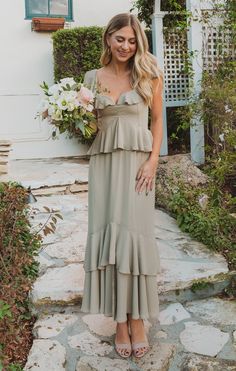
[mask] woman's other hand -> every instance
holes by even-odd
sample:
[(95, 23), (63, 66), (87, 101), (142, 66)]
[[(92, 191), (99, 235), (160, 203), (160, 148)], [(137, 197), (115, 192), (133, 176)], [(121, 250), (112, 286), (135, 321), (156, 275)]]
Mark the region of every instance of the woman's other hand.
[(139, 193), (143, 191), (145, 188), (146, 192), (152, 191), (153, 187), (155, 184), (155, 178), (158, 162), (158, 160), (147, 159), (140, 167), (136, 176), (136, 183), (135, 190)]

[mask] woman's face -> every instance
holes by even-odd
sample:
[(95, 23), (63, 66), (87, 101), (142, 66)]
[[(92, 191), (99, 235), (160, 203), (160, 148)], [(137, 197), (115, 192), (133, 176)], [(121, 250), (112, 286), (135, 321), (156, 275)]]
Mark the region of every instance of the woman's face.
[(130, 26), (126, 26), (114, 32), (109, 36), (108, 37), (107, 42), (111, 49), (112, 57), (114, 59), (115, 59), (120, 62), (126, 62), (135, 54), (137, 47), (136, 37), (133, 28)]

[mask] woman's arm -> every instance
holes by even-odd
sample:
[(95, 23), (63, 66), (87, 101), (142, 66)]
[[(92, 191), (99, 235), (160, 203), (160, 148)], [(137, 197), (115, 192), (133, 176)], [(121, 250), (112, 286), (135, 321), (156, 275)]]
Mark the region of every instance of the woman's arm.
[(153, 82), (153, 90), (154, 92), (153, 97), (153, 101), (151, 109), (151, 127), (150, 127), (153, 137), (153, 144), (152, 151), (149, 158), (152, 161), (157, 164), (159, 160), (159, 157), (161, 145), (163, 137), (163, 106), (162, 102), (163, 84), (162, 80), (158, 81), (158, 79), (154, 79)]
[[(161, 79), (153, 79), (153, 100), (151, 110), (151, 130), (153, 137), (153, 143), (152, 150), (148, 159), (140, 168), (137, 174), (136, 179), (136, 185), (135, 190), (139, 193), (146, 189), (146, 192), (152, 190), (155, 183), (155, 176), (159, 159), (160, 149), (162, 141), (163, 135), (163, 120), (162, 101), (163, 83)], [(147, 182), (144, 181), (147, 180)]]

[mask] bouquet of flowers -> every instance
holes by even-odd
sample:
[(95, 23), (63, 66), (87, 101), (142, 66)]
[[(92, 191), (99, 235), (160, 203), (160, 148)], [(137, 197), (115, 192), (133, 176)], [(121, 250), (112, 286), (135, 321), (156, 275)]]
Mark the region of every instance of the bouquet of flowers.
[(60, 133), (68, 132), (71, 137), (75, 136), (80, 137), (89, 138), (97, 132), (96, 118), (93, 112), (94, 106), (93, 107), (94, 95), (92, 91), (85, 87), (83, 83), (76, 83), (73, 78), (64, 78), (50, 87), (44, 82), (39, 86), (43, 89), (44, 97), (40, 103), (38, 110), (37, 115), (43, 119), (47, 119), (55, 128), (53, 135), (54, 138), (56, 135), (56, 130), (58, 129)]

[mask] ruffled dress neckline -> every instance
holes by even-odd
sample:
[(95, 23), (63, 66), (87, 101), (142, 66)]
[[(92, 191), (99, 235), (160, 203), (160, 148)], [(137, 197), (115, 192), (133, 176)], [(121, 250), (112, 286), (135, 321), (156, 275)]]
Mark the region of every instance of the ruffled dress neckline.
[[(132, 97), (133, 93), (139, 96), (139, 95), (136, 90), (137, 89), (129, 89), (131, 90), (121, 93), (117, 101), (115, 102), (113, 98), (111, 96), (102, 94), (100, 93), (96, 93), (97, 96), (102, 98), (106, 100), (106, 99), (110, 102), (109, 105), (117, 106), (121, 105), (125, 103), (128, 103), (126, 97), (131, 95)], [(95, 86), (97, 90), (98, 84), (98, 77), (97, 75), (98, 69), (95, 69)], [(133, 99), (132, 101), (131, 105), (133, 103)], [(129, 99), (128, 100), (129, 102)], [(136, 101), (135, 102), (136, 104)]]

